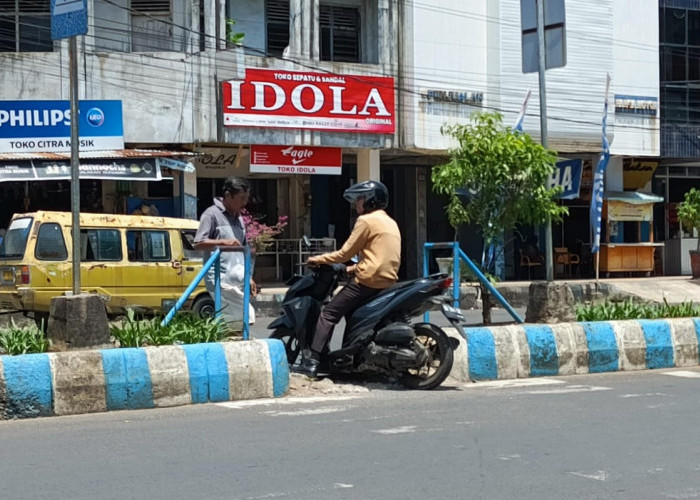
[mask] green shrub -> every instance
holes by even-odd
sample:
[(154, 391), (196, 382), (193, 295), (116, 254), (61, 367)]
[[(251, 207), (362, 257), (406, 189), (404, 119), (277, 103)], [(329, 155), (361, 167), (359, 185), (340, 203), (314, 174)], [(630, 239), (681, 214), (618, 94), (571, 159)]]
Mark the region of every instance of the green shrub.
[(38, 353), (47, 352), (51, 346), (51, 341), (44, 336), (43, 323), (41, 328), (34, 323), (22, 326), (18, 326), (12, 318), (10, 327), (0, 329), (0, 354), (18, 355), (30, 353)]
[(623, 302), (606, 302), (602, 304), (594, 305), (586, 305), (580, 304), (576, 306), (576, 315), (578, 321), (604, 321), (611, 320), (644, 319), (672, 318), (685, 317), (693, 317), (700, 316), (700, 308), (696, 306), (691, 302), (684, 302), (680, 304), (670, 305), (665, 299), (663, 304), (638, 303), (630, 299)]
[(115, 325), (111, 327), (111, 333), (119, 342), (121, 347), (140, 347), (146, 345), (191, 344), (221, 341), (226, 335), (228, 331), (223, 322), (215, 318), (202, 319), (189, 313), (177, 314), (167, 326), (161, 326), (162, 318), (158, 317), (146, 319), (137, 317), (133, 310), (129, 309), (125, 320), (121, 321), (121, 326)]

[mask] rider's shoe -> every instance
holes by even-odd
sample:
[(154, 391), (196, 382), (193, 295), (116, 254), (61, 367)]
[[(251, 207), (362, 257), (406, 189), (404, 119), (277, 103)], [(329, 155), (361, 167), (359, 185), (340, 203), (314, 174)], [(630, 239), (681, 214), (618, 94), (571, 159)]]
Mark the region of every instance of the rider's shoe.
[(292, 366), (290, 371), (312, 378), (317, 378), (318, 370), (320, 361), (318, 353), (308, 350), (304, 350), (302, 353), (302, 358), (301, 363)]

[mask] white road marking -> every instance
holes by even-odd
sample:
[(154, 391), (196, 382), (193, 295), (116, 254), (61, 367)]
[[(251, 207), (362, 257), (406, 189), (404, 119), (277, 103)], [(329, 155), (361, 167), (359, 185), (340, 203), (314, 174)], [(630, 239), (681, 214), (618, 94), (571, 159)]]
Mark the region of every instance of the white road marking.
[(250, 497), (245, 497), (245, 500), (261, 500), (275, 498), (282, 498), (286, 497), (297, 498), (305, 498), (311, 493), (323, 493), (332, 490), (354, 488), (354, 485), (345, 483), (335, 483), (330, 487), (312, 487), (299, 490), (294, 490), (286, 492), (273, 492), (257, 496)]
[(570, 472), (568, 473), (577, 476), (595, 480), (600, 481), (606, 481), (608, 477), (608, 472), (600, 470), (595, 473), (591, 474), (586, 474), (582, 472)]
[(358, 398), (358, 396), (326, 396), (320, 397), (301, 397), (279, 398), (270, 398), (238, 401), (234, 401), (215, 403), (216, 405), (231, 409), (239, 409), (256, 406), (282, 405), (305, 404), (324, 402), (349, 400)]
[(527, 391), (527, 394), (540, 395), (553, 394), (557, 394), (578, 393), (583, 392), (606, 391), (613, 389), (609, 387), (597, 386), (572, 385), (564, 388), (559, 389), (541, 390)]
[(681, 492), (675, 493), (664, 493), (664, 497), (665, 496), (672, 499), (687, 499), (696, 498), (700, 497), (700, 490), (691, 488)]
[(565, 384), (565, 381), (546, 378), (529, 378), (527, 379), (513, 379), (479, 382), (463, 385), (464, 388), (489, 388), (502, 389), (522, 387), (538, 386), (558, 384)]
[(281, 416), (297, 416), (316, 415), (334, 413), (338, 412), (347, 411), (349, 407), (323, 407), (321, 408), (309, 409), (294, 411), (269, 411), (263, 412), (263, 414), (276, 417)]
[(672, 372), (664, 372), (663, 375), (673, 376), (677, 377), (686, 378), (700, 378), (700, 372), (688, 371), (674, 371)]
[(646, 397), (668, 396), (670, 394), (660, 393), (632, 393), (628, 394), (620, 395), (618, 397), (623, 398), (627, 398)]
[(412, 433), (416, 431), (416, 426), (405, 426), (401, 427), (379, 430), (375, 430), (371, 432), (387, 435), (393, 434)]
[(508, 461), (521, 458), (520, 457), (520, 455), (516, 454), (512, 454), (514, 455), (500, 456), (498, 458), (499, 460)]

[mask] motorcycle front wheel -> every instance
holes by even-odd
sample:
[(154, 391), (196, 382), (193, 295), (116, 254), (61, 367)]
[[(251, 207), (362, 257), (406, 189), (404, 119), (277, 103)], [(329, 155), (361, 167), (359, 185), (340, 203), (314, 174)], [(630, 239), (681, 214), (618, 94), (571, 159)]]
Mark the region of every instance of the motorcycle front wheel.
[(407, 387), (414, 389), (429, 390), (438, 387), (448, 376), (452, 368), (454, 358), (452, 346), (448, 335), (440, 328), (431, 324), (417, 324), (414, 328), (416, 338), (413, 342), (420, 342), (428, 353), (428, 359), (422, 367), (409, 370), (400, 378), (400, 382)]
[(288, 361), (290, 366), (296, 362), (300, 352), (300, 346), (294, 331), (288, 328), (276, 328), (269, 338), (279, 339), (283, 342)]

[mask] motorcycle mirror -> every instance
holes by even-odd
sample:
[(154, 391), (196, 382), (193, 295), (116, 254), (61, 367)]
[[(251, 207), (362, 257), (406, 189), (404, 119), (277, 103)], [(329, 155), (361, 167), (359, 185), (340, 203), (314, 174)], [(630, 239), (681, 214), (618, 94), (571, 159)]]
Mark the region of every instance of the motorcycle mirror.
[(310, 248), (311, 246), (311, 242), (308, 236), (304, 235), (302, 239), (304, 244), (307, 248)]

